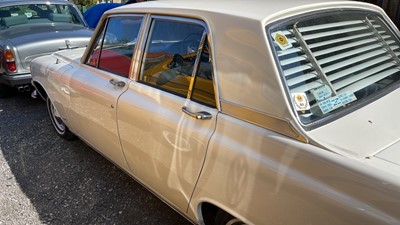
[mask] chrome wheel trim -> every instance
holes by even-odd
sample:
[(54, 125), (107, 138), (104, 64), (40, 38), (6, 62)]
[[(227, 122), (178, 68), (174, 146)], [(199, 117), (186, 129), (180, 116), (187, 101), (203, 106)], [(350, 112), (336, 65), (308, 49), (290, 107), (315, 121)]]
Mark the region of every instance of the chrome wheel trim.
[(230, 220), (225, 224), (228, 225), (235, 225), (244, 224), (238, 219), (234, 218)]
[(57, 110), (54, 106), (50, 99), (49, 102), (49, 106), (50, 116), (52, 120), (54, 126), (58, 133), (63, 134), (65, 133), (66, 129), (66, 127), (62, 120), (60, 115)]

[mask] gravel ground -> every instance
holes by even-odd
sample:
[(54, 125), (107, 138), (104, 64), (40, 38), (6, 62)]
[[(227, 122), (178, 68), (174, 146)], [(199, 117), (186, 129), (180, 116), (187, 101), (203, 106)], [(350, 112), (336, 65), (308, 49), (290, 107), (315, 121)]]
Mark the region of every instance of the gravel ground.
[(0, 99), (0, 225), (39, 224), (163, 224), (179, 224), (185, 225), (190, 223), (131, 178), (96, 152), (79, 140), (71, 141), (66, 141), (58, 137), (52, 127), (47, 114), (45, 103), (40, 99), (31, 99), (28, 94), (20, 94), (10, 98)]

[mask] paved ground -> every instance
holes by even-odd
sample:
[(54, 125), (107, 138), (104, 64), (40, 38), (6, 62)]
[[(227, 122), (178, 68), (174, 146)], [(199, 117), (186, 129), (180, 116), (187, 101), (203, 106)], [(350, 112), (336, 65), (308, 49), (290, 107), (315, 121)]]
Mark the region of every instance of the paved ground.
[(143, 225), (150, 224), (175, 224), (184, 225), (189, 224), (186, 220), (116, 167), (82, 142), (78, 140), (69, 142), (58, 137), (52, 127), (47, 114), (45, 103), (39, 99), (32, 99), (27, 95), (20, 94), (13, 97), (0, 100), (0, 225), (39, 224), (139, 224)]

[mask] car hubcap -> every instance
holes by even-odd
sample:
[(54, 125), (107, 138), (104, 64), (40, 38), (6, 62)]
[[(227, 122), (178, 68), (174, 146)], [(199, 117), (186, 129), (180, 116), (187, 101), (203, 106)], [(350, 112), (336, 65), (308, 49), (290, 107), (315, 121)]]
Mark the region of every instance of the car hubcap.
[(54, 123), (54, 124), (56, 128), (60, 133), (64, 133), (65, 129), (65, 126), (60, 116), (60, 115), (57, 110), (52, 103), (50, 103), (50, 107), (51, 113)]

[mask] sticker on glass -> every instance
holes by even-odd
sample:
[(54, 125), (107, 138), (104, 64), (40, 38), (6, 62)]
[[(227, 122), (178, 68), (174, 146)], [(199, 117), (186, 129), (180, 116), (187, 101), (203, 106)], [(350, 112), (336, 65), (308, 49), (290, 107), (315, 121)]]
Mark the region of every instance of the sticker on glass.
[(322, 112), (324, 114), (328, 113), (347, 104), (356, 100), (357, 100), (356, 96), (352, 93), (346, 92), (333, 97), (327, 99), (323, 101), (318, 103), (318, 105)]
[(325, 99), (331, 96), (332, 94), (332, 92), (330, 88), (326, 85), (323, 86), (312, 90), (311, 91), (311, 92), (317, 101), (320, 101)]
[(289, 42), (287, 38), (283, 32), (279, 31), (278, 31), (271, 34), (273, 38), (277, 44), (280, 48), (281, 50), (285, 50), (291, 48), (292, 48), (292, 44)]
[(292, 100), (294, 104), (296, 111), (305, 111), (310, 109), (310, 105), (307, 97), (305, 93), (293, 93), (292, 96)]

